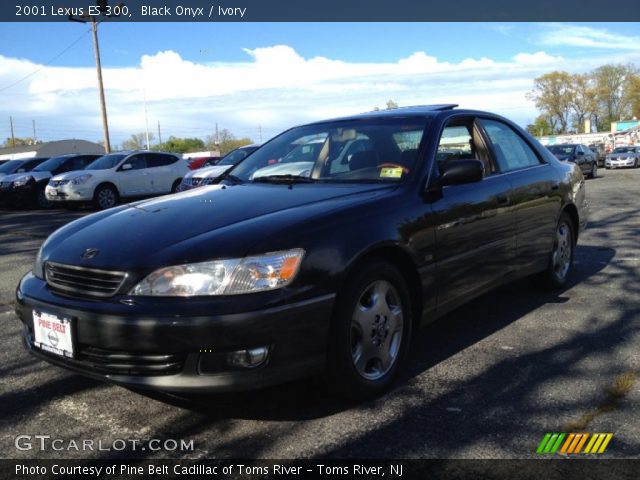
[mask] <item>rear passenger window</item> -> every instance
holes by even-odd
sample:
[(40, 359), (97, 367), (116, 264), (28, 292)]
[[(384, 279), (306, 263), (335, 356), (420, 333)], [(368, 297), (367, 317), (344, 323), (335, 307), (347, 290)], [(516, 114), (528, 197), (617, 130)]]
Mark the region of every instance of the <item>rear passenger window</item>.
[(178, 158), (170, 155), (156, 154), (147, 154), (147, 165), (149, 168), (165, 166), (173, 164)]
[(494, 120), (480, 119), (480, 122), (484, 129), (491, 143), (500, 171), (505, 172), (533, 166), (540, 164), (540, 160), (532, 149), (519, 134), (515, 132), (512, 128), (505, 124)]

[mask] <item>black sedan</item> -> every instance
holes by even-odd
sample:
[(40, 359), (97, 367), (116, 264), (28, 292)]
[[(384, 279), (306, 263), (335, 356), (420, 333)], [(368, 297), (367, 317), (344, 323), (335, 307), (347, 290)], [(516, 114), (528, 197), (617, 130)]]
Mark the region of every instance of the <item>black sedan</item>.
[(591, 178), (597, 178), (597, 173), (598, 163), (596, 155), (589, 147), (581, 144), (562, 144), (547, 146), (547, 149), (553, 153), (559, 160), (576, 163), (580, 168), (583, 174)]
[[(51, 235), (42, 246), (33, 269), (17, 287), (16, 311), (23, 324), (23, 344), (36, 356), (79, 373), (131, 387), (176, 391), (214, 391), (252, 389), (323, 371), (331, 387), (344, 396), (362, 397), (381, 393), (396, 377), (409, 347), (414, 329), (497, 286), (531, 274), (542, 287), (562, 288), (570, 275), (576, 241), (587, 220), (584, 180), (576, 164), (560, 162), (527, 133), (507, 119), (485, 112), (455, 109), (453, 104), (398, 109), (315, 123), (290, 129), (267, 143), (226, 174), (220, 184), (106, 210), (72, 222)], [(253, 175), (258, 170), (278, 163), (294, 148), (306, 145), (314, 152), (313, 164), (304, 174)]]

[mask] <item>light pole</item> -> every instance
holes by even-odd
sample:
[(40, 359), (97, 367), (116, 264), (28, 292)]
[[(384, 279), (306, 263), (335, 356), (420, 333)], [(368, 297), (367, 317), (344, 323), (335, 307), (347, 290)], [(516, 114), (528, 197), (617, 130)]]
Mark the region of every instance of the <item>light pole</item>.
[(107, 117), (106, 104), (104, 92), (102, 72), (98, 36), (97, 32), (98, 28), (99, 18), (106, 18), (120, 16), (118, 15), (109, 15), (106, 13), (110, 11), (107, 0), (97, 0), (97, 7), (98, 15), (92, 15), (86, 14), (78, 17), (71, 15), (67, 16), (69, 20), (84, 23), (90, 22), (92, 27), (92, 32), (95, 60), (98, 80), (98, 84), (102, 121), (105, 153), (110, 153), (111, 149)]

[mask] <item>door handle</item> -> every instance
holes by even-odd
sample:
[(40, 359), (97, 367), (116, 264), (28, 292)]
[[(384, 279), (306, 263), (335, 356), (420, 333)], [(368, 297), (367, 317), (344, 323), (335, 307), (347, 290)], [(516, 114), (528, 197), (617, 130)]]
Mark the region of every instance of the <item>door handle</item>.
[(498, 194), (496, 197), (498, 205), (507, 205), (509, 202), (509, 198), (507, 194)]

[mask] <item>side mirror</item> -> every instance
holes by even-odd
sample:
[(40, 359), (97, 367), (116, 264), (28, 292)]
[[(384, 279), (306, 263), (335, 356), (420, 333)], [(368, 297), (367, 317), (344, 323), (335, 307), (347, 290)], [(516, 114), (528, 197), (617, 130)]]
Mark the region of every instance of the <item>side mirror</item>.
[(584, 156), (584, 152), (580, 151), (581, 152), (576, 152), (576, 156), (579, 157), (580, 157)]
[(129, 170), (132, 169), (132, 165), (129, 163), (125, 163), (127, 164), (123, 164), (120, 169), (123, 171)]
[(439, 185), (444, 186), (466, 184), (481, 181), (484, 177), (485, 172), (484, 163), (476, 159), (467, 160), (452, 160), (447, 163), (439, 179)]

